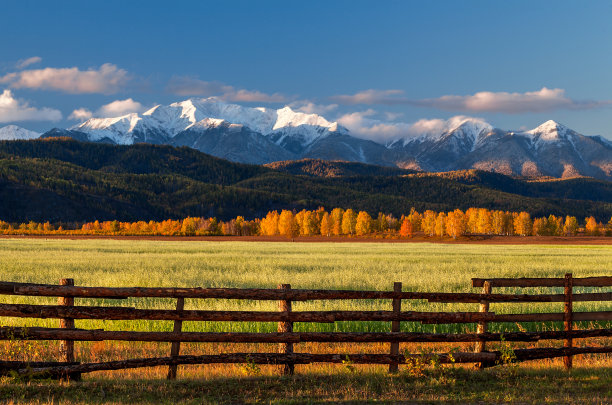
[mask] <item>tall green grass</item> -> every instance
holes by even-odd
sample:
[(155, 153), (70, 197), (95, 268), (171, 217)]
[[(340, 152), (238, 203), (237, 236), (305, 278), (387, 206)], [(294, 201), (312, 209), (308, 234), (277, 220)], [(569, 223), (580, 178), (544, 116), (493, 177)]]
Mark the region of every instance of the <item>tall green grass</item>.
[[(580, 277), (612, 274), (612, 246), (510, 245), (460, 245), (416, 243), (305, 243), (87, 240), (2, 239), (0, 243), (0, 281), (57, 283), (60, 278), (74, 278), (76, 284), (86, 286), (121, 286), (248, 287), (275, 288), (280, 283), (289, 283), (295, 288), (381, 290), (391, 290), (394, 281), (402, 281), (405, 291), (477, 292), (471, 285), (471, 277), (561, 277), (568, 272)], [(350, 301), (319, 301), (294, 303), (294, 310), (390, 310), (389, 300)], [(186, 299), (186, 309), (249, 310), (277, 310), (277, 303), (264, 301), (204, 300)], [(100, 321), (76, 320), (76, 327), (91, 328), (172, 331), (172, 321)], [(185, 322), (184, 331), (276, 331), (275, 323)], [(389, 331), (390, 325), (384, 322), (344, 322), (333, 324), (296, 324), (295, 331)], [(173, 299), (142, 298), (123, 300), (93, 300), (77, 299), (77, 304), (134, 306), (140, 308), (175, 308)], [(403, 301), (401, 309), (419, 311), (477, 311), (477, 304), (438, 304), (419, 301)], [(563, 303), (544, 304), (491, 304), (491, 310), (500, 313), (535, 312), (557, 312), (562, 310)], [(402, 331), (460, 332), (474, 329), (474, 325), (425, 325), (403, 322)], [(58, 320), (43, 320), (3, 318), (1, 324), (57, 327)], [(51, 304), (56, 303), (56, 298), (0, 296), (0, 302)], [(575, 303), (575, 311), (612, 310), (609, 303)], [(544, 325), (524, 324), (525, 329), (533, 330), (559, 328), (554, 323)], [(517, 330), (517, 325), (492, 325), (492, 330)], [(560, 289), (531, 288), (521, 292), (560, 292)], [(495, 292), (519, 291), (515, 289), (494, 289)], [(608, 322), (598, 326), (610, 327), (612, 323)]]

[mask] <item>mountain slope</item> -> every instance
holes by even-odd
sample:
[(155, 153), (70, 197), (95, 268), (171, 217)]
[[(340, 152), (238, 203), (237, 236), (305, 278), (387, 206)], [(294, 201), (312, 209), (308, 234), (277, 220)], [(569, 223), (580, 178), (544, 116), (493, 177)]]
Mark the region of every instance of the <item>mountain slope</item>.
[(337, 206), (369, 211), (373, 215), (379, 211), (390, 212), (399, 217), (414, 207), (418, 209), (450, 210), (458, 208), (480, 207), (518, 211), (525, 210), (534, 215), (575, 215), (581, 218), (592, 215), (607, 222), (612, 214), (612, 202), (609, 182), (584, 179), (532, 183), (497, 174), (477, 172), (471, 177), (420, 174), (396, 175), (387, 172), (393, 168), (367, 168), (360, 175), (361, 165), (352, 176), (326, 177), (298, 176), (258, 166), (233, 163), (204, 154), (190, 148), (143, 144), (121, 146), (97, 143), (85, 143), (57, 138), (42, 140), (0, 142), (0, 218), (9, 221), (35, 221), (132, 220), (166, 219), (190, 216), (215, 216), (224, 219), (241, 215), (249, 218), (258, 217), (272, 209), (333, 208)]
[(332, 160), (312, 159), (307, 158), (299, 160), (280, 161), (263, 165), (270, 168), (295, 175), (304, 175), (318, 177), (340, 177), (363, 176), (397, 176), (412, 173), (414, 171), (393, 167), (387, 167), (372, 165), (356, 162)]
[(41, 135), (39, 133), (25, 129), (15, 125), (9, 125), (4, 127), (0, 128), (0, 140), (21, 140), (36, 139)]

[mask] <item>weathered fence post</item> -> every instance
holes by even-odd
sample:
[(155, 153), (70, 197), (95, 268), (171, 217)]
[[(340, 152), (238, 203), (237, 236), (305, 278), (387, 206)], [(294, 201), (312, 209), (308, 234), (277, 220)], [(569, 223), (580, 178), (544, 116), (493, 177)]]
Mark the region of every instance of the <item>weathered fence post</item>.
[[(564, 309), (564, 331), (571, 332), (573, 328), (572, 322), (573, 292), (573, 282), (571, 273), (565, 274), (564, 287), (564, 294), (565, 298)], [(572, 366), (572, 355), (564, 356), (564, 366), (568, 371)], [(564, 348), (573, 348), (573, 340), (571, 337), (567, 337), (564, 341)]]
[[(292, 310), (292, 304), (290, 300), (279, 300), (279, 311), (285, 313), (289, 316)], [(278, 332), (284, 333), (285, 332), (293, 332), (293, 322), (289, 321), (282, 321), (278, 323)], [(279, 343), (279, 352), (283, 354), (293, 354), (294, 350), (293, 343)], [(293, 375), (294, 371), (294, 364), (288, 362), (280, 367), (280, 373), (283, 375)], [(291, 290), (291, 284), (281, 284), (277, 287), (280, 289), (287, 290)]]
[[(399, 316), (401, 313), (401, 298), (393, 298), (392, 305), (393, 314)], [(391, 356), (399, 356), (399, 342), (390, 342), (390, 352)], [(391, 324), (391, 332), (400, 332), (400, 321), (393, 320)], [(398, 373), (398, 362), (394, 362), (389, 364), (389, 373)], [(402, 282), (394, 282), (394, 292), (402, 292)]]
[[(167, 379), (172, 380), (176, 379), (177, 375), (177, 368), (178, 366), (174, 364), (169, 366), (168, 371)], [(171, 357), (175, 357), (179, 355), (180, 349), (180, 341), (175, 341), (177, 342), (172, 342), (171, 349)], [(182, 297), (177, 298), (176, 310), (179, 314), (183, 311), (184, 307), (184, 298)], [(182, 320), (175, 320), (173, 332), (181, 332), (182, 328)]]
[[(70, 340), (60, 341), (60, 360), (69, 363), (75, 362), (74, 347), (74, 341)], [(75, 329), (75, 321), (71, 318), (60, 318), (60, 328), (67, 329)], [(67, 306), (74, 306), (74, 297), (58, 297), (58, 305)], [(60, 279), (59, 284), (62, 286), (74, 286), (74, 279)], [(81, 379), (81, 373), (72, 373), (66, 376), (68, 379), (77, 380)]]
[[(477, 325), (477, 334), (486, 333), (488, 330), (488, 323), (485, 321), (480, 321)], [(489, 301), (483, 299), (480, 303), (479, 312), (484, 313), (489, 312)], [(492, 288), (490, 281), (486, 281), (483, 283), (482, 294), (491, 294)], [(486, 341), (480, 340), (482, 341), (477, 342), (475, 352), (480, 353), (485, 351), (486, 345)], [(482, 363), (477, 363), (477, 368), (483, 368), (486, 366)]]

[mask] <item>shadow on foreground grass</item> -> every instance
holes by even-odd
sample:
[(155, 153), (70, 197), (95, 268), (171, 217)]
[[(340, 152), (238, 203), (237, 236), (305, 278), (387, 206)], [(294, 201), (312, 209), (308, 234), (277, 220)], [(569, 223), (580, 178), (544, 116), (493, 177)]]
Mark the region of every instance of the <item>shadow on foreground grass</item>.
[(19, 382), (5, 378), (0, 383), (0, 402), (10, 404), (42, 404), (51, 403), (72, 404), (83, 403), (148, 404), (255, 403), (287, 404), (328, 402), (339, 403), (373, 402), (394, 403), (470, 403), (493, 402), (516, 403), (610, 403), (612, 399), (612, 367), (595, 369), (577, 368), (568, 373), (561, 369), (519, 369), (514, 376), (499, 370), (478, 371), (462, 369), (450, 369), (440, 373), (428, 372), (418, 377), (410, 376), (404, 372), (394, 376), (381, 373), (348, 373), (333, 375), (303, 374), (292, 377), (255, 377), (217, 378), (209, 380), (179, 380), (170, 382), (163, 380), (114, 380), (92, 379), (81, 382), (65, 383), (50, 381)]

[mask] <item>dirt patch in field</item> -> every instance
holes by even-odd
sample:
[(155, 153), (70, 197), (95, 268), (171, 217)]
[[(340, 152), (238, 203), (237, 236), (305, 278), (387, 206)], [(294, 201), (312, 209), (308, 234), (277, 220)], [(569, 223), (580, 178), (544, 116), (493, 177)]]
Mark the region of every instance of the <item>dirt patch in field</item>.
[(458, 244), (533, 245), (549, 244), (556, 245), (612, 245), (612, 237), (579, 236), (573, 237), (547, 236), (531, 236), (527, 237), (515, 236), (502, 236), (480, 235), (467, 236), (454, 240), (450, 238), (441, 238), (418, 236), (411, 238), (369, 237), (325, 237), (321, 236), (299, 237), (291, 239), (278, 236), (273, 237), (265, 236), (130, 236), (118, 235), (114, 236), (104, 235), (0, 235), (0, 239), (69, 239), (74, 240), (97, 239), (130, 240), (177, 241), (209, 241), (222, 242), (226, 241), (259, 242), (285, 242), (292, 241), (299, 242), (370, 243), (420, 243), (424, 242), (433, 243)]

